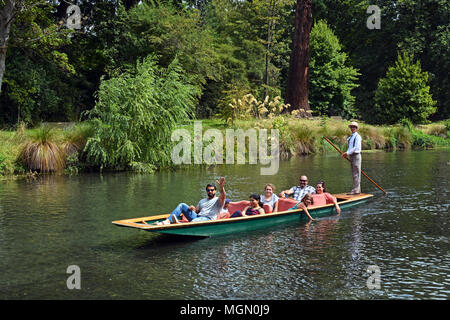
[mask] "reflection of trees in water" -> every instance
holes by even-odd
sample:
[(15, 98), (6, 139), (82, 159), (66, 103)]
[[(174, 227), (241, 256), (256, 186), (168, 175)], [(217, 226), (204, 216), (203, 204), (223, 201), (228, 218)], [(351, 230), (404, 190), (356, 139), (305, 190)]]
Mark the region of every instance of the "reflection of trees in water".
[(352, 255), (358, 259), (360, 254), (358, 241), (349, 244), (346, 240), (339, 232), (339, 217), (334, 217), (330, 219), (318, 220), (311, 223), (302, 224), (298, 227), (289, 227), (268, 233), (268, 231), (249, 234), (242, 238), (228, 238), (223, 242), (217, 244), (216, 248), (200, 253), (196, 269), (196, 279), (193, 291), (194, 297), (206, 299), (300, 299), (336, 297), (347, 284), (351, 286), (356, 275), (353, 269), (358, 269), (358, 266), (350, 267), (356, 261), (351, 259), (345, 251), (338, 247), (349, 247)]
[[(350, 218), (343, 221), (338, 217), (318, 220), (294, 227), (290, 226), (270, 232), (262, 232), (248, 234), (241, 238), (227, 238), (221, 243), (219, 239), (215, 248), (199, 253), (196, 268), (196, 278), (193, 290), (194, 297), (206, 299), (323, 299), (340, 297), (351, 298), (355, 296), (356, 290), (365, 288), (366, 279), (364, 272), (367, 267), (362, 254), (361, 216), (360, 211), (354, 210)], [(358, 292), (358, 296), (363, 296), (368, 293)]]

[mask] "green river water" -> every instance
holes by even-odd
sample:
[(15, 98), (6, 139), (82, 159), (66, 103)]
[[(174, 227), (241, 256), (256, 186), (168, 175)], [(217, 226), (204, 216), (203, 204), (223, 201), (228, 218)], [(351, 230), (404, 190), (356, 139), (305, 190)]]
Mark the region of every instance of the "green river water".
[[(363, 154), (363, 170), (389, 193), (385, 195), (363, 177), (362, 191), (376, 195), (369, 203), (343, 211), (341, 215), (318, 219), (312, 223), (300, 222), (241, 234), (201, 239), (181, 238), (114, 226), (111, 221), (121, 219), (168, 213), (180, 202), (195, 204), (205, 195), (205, 186), (222, 176), (226, 177), (227, 196), (233, 200), (248, 199), (249, 193), (262, 193), (265, 183), (274, 183), (277, 192), (297, 184), (300, 175), (307, 174), (311, 184), (324, 179), (330, 193), (348, 192), (351, 188), (351, 175), (349, 163), (332, 154), (296, 158), (281, 162), (276, 176), (260, 176), (260, 165), (228, 165), (201, 167), (144, 175), (122, 173), (112, 174), (82, 174), (75, 176), (47, 176), (32, 180), (0, 181), (0, 299), (264, 299), (287, 300), (310, 299), (446, 299), (450, 297), (449, 213), (450, 201), (448, 175), (450, 167), (448, 148), (424, 151), (396, 152), (368, 152)], [(73, 265), (79, 266), (81, 288), (69, 290), (67, 268)], [(374, 288), (371, 276), (375, 266), (380, 284)]]

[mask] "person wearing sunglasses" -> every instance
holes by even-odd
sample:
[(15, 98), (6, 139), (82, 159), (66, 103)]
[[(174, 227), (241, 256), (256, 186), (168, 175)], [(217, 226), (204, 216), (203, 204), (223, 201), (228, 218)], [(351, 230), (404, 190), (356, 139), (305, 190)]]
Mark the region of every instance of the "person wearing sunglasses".
[(308, 177), (304, 175), (300, 177), (299, 185), (291, 188), (287, 190), (282, 191), (279, 196), (283, 198), (287, 196), (292, 195), (295, 200), (300, 201), (301, 201), (306, 194), (312, 194), (316, 193), (316, 191), (314, 187), (308, 185)]
[(226, 197), (225, 188), (225, 178), (221, 176), (221, 179), (215, 182), (219, 185), (220, 191), (220, 196), (216, 197), (217, 187), (213, 184), (208, 184), (206, 187), (207, 197), (200, 200), (197, 206), (190, 205), (190, 206), (185, 203), (180, 203), (172, 212), (165, 221), (155, 223), (158, 225), (164, 225), (173, 223), (177, 223), (182, 213), (189, 222), (196, 222), (212, 220), (216, 220), (220, 212), (224, 205)]

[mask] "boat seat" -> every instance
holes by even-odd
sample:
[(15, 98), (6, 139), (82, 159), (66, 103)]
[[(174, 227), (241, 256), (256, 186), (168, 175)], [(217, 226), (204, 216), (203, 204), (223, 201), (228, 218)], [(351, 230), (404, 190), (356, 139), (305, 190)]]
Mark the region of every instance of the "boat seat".
[[(241, 200), (243, 201), (235, 202), (230, 202), (228, 206), (229, 215), (224, 215), (220, 218), (218, 219), (223, 219), (227, 218), (235, 212), (239, 210), (242, 211), (248, 206), (250, 205), (250, 202), (245, 200)], [(263, 208), (265, 211), (265, 213), (271, 213), (270, 207), (264, 203)], [(178, 221), (183, 222), (188, 222), (187, 218), (183, 215), (182, 215), (180, 220)]]
[(288, 198), (280, 198), (278, 201), (278, 210), (279, 212), (288, 210), (298, 203), (298, 201), (294, 199)]
[(250, 202), (245, 200), (241, 200), (243, 201), (235, 202), (230, 202), (228, 206), (228, 211), (232, 214), (237, 211), (239, 210), (242, 211), (244, 210), (244, 208), (250, 205)]

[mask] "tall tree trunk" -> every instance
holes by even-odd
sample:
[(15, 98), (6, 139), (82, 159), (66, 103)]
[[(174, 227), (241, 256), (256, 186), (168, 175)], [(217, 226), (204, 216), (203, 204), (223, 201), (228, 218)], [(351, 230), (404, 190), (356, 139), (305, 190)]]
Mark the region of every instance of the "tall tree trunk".
[(268, 95), (269, 77), (270, 52), (273, 33), (274, 28), (275, 24), (274, 19), (274, 15), (276, 3), (276, 0), (270, 0), (270, 2), (268, 6), (268, 14), (267, 37), (267, 41), (265, 59), (265, 68), (264, 81), (265, 87), (264, 94), (264, 98)]
[(285, 103), (291, 105), (290, 110), (301, 109), (310, 110), (308, 99), (309, 83), (309, 66), (310, 48), (309, 44), (312, 25), (313, 21), (312, 16), (312, 0), (297, 0), (296, 10), (295, 27), (293, 38), (293, 49), (290, 62), (285, 99)]
[(1, 92), (1, 88), (3, 80), (5, 69), (5, 64), (9, 38), (10, 28), (14, 18), (16, 7), (16, 0), (6, 0), (4, 7), (0, 9), (0, 94)]

